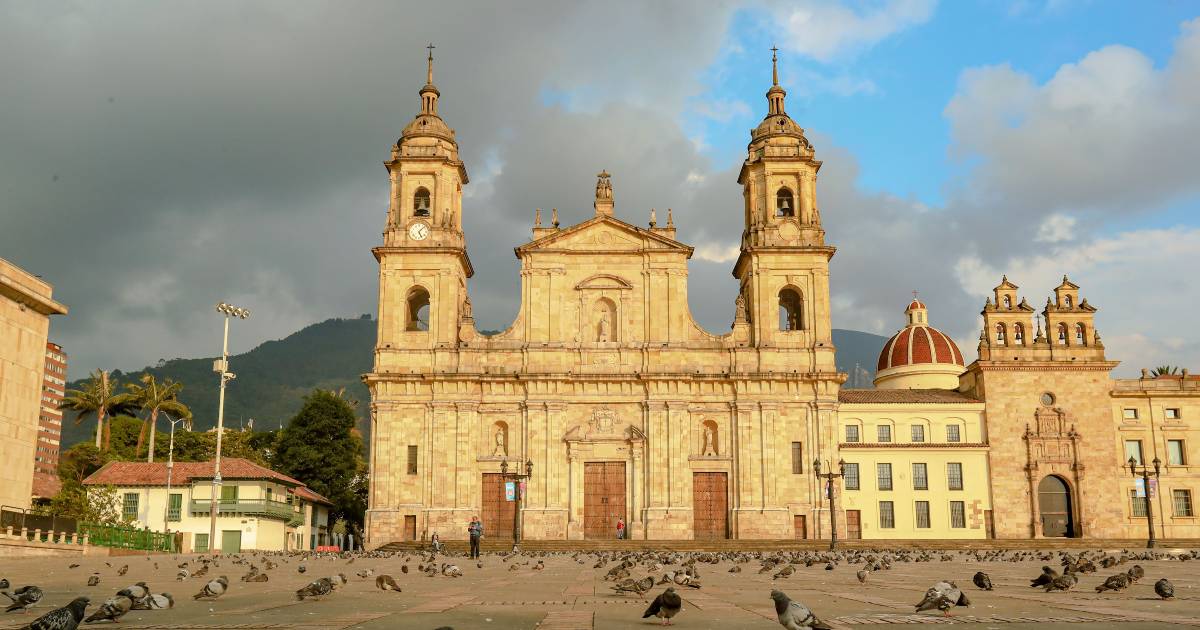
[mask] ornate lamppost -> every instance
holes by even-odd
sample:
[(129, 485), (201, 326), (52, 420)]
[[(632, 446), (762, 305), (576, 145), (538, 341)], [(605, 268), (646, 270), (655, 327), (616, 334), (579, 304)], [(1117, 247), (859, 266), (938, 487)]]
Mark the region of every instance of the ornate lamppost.
[(845, 471), (845, 462), (839, 458), (838, 465), (838, 472), (833, 472), (821, 473), (821, 464), (819, 459), (815, 459), (813, 463), (813, 468), (815, 476), (819, 479), (825, 479), (825, 492), (828, 499), (829, 505), (831, 532), (830, 550), (835, 551), (837, 540), (836, 524), (835, 497), (833, 479), (844, 477)]
[(1152, 472), (1148, 466), (1142, 465), (1139, 474), (1138, 463), (1132, 455), (1127, 462), (1132, 475), (1135, 479), (1141, 477), (1143, 484), (1143, 490), (1145, 501), (1148, 532), (1147, 548), (1154, 548), (1156, 544), (1154, 527), (1153, 508), (1151, 498), (1151, 488), (1149, 478), (1152, 473), (1156, 482), (1160, 475), (1161, 461), (1157, 456), (1152, 460), (1153, 468)]
[[(164, 413), (171, 426), (169, 444), (169, 450), (167, 466), (167, 476), (166, 487), (167, 499), (166, 506), (164, 510), (164, 531), (170, 534), (170, 503), (173, 468), (173, 449), (174, 435), (176, 424), (183, 422), (184, 428), (190, 431), (192, 427), (192, 417), (183, 417), (175, 419)], [(180, 509), (182, 510), (182, 500)]]
[(523, 475), (518, 468), (517, 472), (510, 473), (507, 458), (501, 461), (501, 479), (502, 483), (509, 480), (514, 481), (515, 508), (513, 530), (513, 551), (519, 551), (519, 546), (521, 539), (521, 502), (522, 498), (521, 485), (521, 481), (531, 478), (533, 465), (531, 460), (526, 460), (524, 467), (525, 471)]

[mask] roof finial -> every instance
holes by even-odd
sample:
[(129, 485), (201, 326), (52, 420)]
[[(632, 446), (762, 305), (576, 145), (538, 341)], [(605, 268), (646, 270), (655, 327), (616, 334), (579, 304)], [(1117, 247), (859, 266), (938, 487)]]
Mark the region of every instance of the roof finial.
[(918, 301), (918, 292), (917, 290), (913, 290), (912, 292), (913, 298), (914, 301)]
[(674, 228), (672, 209), (668, 207), (667, 222), (667, 228)]
[(771, 49), (773, 54), (772, 55), (773, 86), (779, 86), (777, 67), (777, 53), (778, 49), (774, 44)]
[(432, 69), (432, 50), (436, 47), (431, 43), (426, 47), (429, 51), (428, 57), (427, 84), (433, 84)]

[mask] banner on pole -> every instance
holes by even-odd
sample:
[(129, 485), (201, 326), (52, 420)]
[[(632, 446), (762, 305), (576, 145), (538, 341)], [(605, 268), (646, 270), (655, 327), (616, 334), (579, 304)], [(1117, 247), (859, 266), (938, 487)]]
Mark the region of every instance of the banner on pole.
[(505, 500), (511, 502), (515, 500), (515, 483), (510, 481), (511, 482), (505, 482)]

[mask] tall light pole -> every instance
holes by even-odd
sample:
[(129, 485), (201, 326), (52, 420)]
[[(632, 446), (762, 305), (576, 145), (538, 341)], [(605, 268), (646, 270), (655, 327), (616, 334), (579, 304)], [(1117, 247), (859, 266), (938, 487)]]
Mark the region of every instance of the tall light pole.
[(168, 414), (164, 413), (171, 425), (167, 469), (166, 493), (167, 497), (166, 505), (164, 509), (164, 532), (170, 533), (169, 518), (170, 501), (173, 471), (173, 440), (176, 424), (181, 422), (185, 423), (185, 429), (191, 430), (191, 419), (182, 417), (178, 419), (171, 418)]
[(844, 477), (845, 471), (845, 464), (843, 460), (838, 461), (839, 468), (837, 474), (831, 471), (822, 475), (821, 470), (820, 459), (815, 459), (813, 463), (813, 468), (815, 476), (819, 479), (824, 479), (826, 494), (829, 503), (829, 507), (831, 524), (831, 534), (830, 551), (836, 550), (837, 537), (836, 526), (835, 497), (833, 480), (836, 478)]
[(1156, 540), (1154, 528), (1153, 510), (1151, 498), (1151, 487), (1149, 483), (1149, 478), (1152, 473), (1156, 481), (1160, 475), (1161, 460), (1156, 456), (1152, 461), (1154, 471), (1150, 471), (1148, 466), (1142, 464), (1140, 474), (1137, 468), (1138, 464), (1137, 460), (1131, 456), (1127, 463), (1130, 470), (1135, 479), (1140, 476), (1143, 482), (1143, 489), (1145, 497), (1146, 513), (1148, 528), (1148, 535), (1147, 548), (1154, 548), (1156, 545)]
[(235, 375), (228, 371), (228, 338), (230, 318), (235, 317), (246, 320), (250, 311), (222, 302), (216, 306), (216, 310), (224, 316), (224, 331), (222, 357), (214, 362), (213, 369), (220, 377), (218, 417), (218, 423), (216, 431), (216, 450), (214, 464), (214, 476), (211, 490), (209, 552), (217, 553), (216, 539), (217, 527), (217, 518), (219, 509), (218, 494), (222, 482), (220, 468), (223, 431), (223, 420), (225, 393), (225, 389), (227, 382), (234, 379)]

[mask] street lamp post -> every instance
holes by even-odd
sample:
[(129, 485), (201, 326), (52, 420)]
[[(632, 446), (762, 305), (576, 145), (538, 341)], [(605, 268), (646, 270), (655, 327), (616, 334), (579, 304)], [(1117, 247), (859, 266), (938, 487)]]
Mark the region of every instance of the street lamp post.
[(1143, 491), (1145, 496), (1146, 514), (1148, 526), (1148, 533), (1147, 548), (1153, 548), (1157, 545), (1154, 528), (1153, 507), (1151, 499), (1151, 487), (1149, 483), (1149, 478), (1152, 473), (1156, 481), (1160, 475), (1161, 461), (1157, 456), (1152, 460), (1153, 468), (1152, 472), (1148, 466), (1142, 465), (1139, 473), (1137, 460), (1131, 456), (1127, 462), (1131, 473), (1135, 479), (1140, 476), (1143, 482)]
[(167, 469), (166, 493), (167, 497), (166, 505), (164, 509), (164, 531), (170, 533), (169, 518), (170, 502), (173, 471), (173, 440), (176, 424), (181, 422), (185, 423), (185, 428), (190, 430), (191, 426), (191, 422), (190, 418), (184, 418), (174, 419), (164, 413), (171, 425)]
[(213, 369), (220, 377), (218, 417), (218, 423), (216, 431), (216, 450), (214, 462), (214, 476), (211, 490), (209, 552), (217, 553), (216, 541), (217, 519), (219, 507), (218, 498), (219, 489), (222, 483), (220, 468), (223, 431), (223, 420), (225, 389), (227, 382), (234, 379), (235, 375), (228, 371), (228, 338), (230, 318), (235, 317), (246, 320), (250, 311), (222, 302), (216, 306), (216, 310), (224, 316), (224, 329), (222, 357), (214, 362)]
[(501, 476), (502, 482), (510, 479), (514, 481), (515, 507), (513, 530), (513, 551), (519, 551), (519, 546), (521, 539), (521, 505), (522, 495), (520, 481), (531, 478), (533, 465), (531, 460), (526, 460), (524, 475), (519, 472), (509, 473), (507, 468), (509, 468), (507, 459), (506, 458), (501, 461)]
[(833, 551), (836, 549), (837, 537), (836, 526), (835, 495), (833, 481), (836, 478), (844, 477), (845, 471), (845, 464), (843, 460), (839, 459), (838, 464), (839, 468), (837, 474), (831, 471), (826, 473), (821, 473), (821, 465), (819, 459), (815, 459), (813, 463), (813, 468), (815, 476), (819, 479), (825, 479), (825, 490), (829, 505), (831, 531), (830, 550)]

